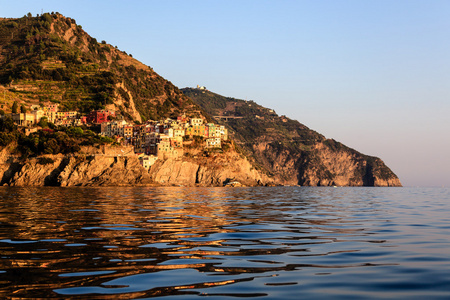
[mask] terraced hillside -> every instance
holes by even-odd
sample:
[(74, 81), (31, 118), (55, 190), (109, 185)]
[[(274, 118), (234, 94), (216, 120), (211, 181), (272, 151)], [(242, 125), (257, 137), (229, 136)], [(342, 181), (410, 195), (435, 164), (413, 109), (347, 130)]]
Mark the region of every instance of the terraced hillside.
[(34, 104), (49, 102), (59, 103), (64, 110), (76, 110), (84, 113), (96, 109), (106, 108), (119, 111), (129, 120), (144, 121), (148, 119), (156, 119), (175, 116), (185, 112), (193, 116), (203, 114), (196, 105), (171, 83), (160, 76), (150, 67), (139, 62), (126, 53), (108, 44), (104, 40), (100, 42), (88, 35), (76, 21), (56, 13), (47, 13), (34, 18), (30, 14), (18, 19), (0, 19), (0, 84), (4, 87), (0, 90), (4, 99), (1, 109), (8, 113), (14, 100), (28, 107)]

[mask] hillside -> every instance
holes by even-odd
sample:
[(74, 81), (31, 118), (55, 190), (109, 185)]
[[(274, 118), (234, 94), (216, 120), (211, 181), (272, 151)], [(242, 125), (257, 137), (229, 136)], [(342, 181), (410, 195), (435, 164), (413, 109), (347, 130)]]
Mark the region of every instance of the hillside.
[(126, 53), (103, 41), (99, 42), (94, 38), (88, 35), (76, 21), (56, 13), (47, 13), (34, 18), (30, 14), (18, 19), (0, 19), (0, 73), (1, 95), (5, 98), (0, 107), (5, 112), (10, 112), (14, 100), (28, 108), (34, 104), (53, 102), (59, 103), (62, 110), (75, 110), (83, 113), (103, 108), (119, 111), (126, 119), (142, 122), (149, 119), (157, 119), (176, 116), (183, 112), (193, 116), (202, 115), (197, 106), (171, 83), (160, 76), (150, 67), (139, 62)]
[[(277, 184), (375, 186), (400, 186), (400, 182), (393, 172), (378, 158), (364, 155), (333, 140), (329, 140), (296, 121), (291, 120), (255, 103), (225, 97), (203, 90), (185, 89), (185, 94), (167, 80), (158, 75), (152, 68), (141, 63), (125, 52), (120, 50), (104, 41), (99, 42), (88, 34), (73, 19), (65, 17), (58, 13), (46, 13), (32, 18), (31, 14), (16, 19), (0, 19), (0, 115), (12, 112), (13, 102), (27, 110), (33, 105), (45, 105), (57, 103), (62, 111), (76, 111), (82, 115), (99, 108), (115, 111), (127, 120), (138, 124), (150, 120), (159, 120), (184, 115), (189, 118), (198, 118), (211, 122), (215, 115), (217, 122), (227, 126), (239, 146), (241, 153), (236, 153), (234, 147), (211, 154), (207, 151), (192, 155), (185, 151), (186, 156), (170, 161), (159, 161), (148, 173), (149, 177), (133, 178), (129, 182), (142, 184), (154, 181), (163, 184), (175, 184), (183, 182), (189, 185), (222, 185), (226, 182), (238, 179), (251, 185)], [(16, 148), (4, 153), (2, 184), (41, 184), (46, 178), (30, 179), (35, 171), (32, 163), (26, 161), (40, 155), (67, 155), (62, 161), (66, 161), (83, 147), (95, 144), (111, 144), (112, 140), (97, 138), (90, 128), (81, 129), (60, 129), (34, 133), (26, 136), (23, 126), (19, 134), (14, 126), (4, 119), (1, 124), (0, 144), (4, 146), (16, 142)], [(65, 181), (58, 177), (63, 172), (79, 174), (77, 164), (57, 165), (57, 158), (51, 158), (56, 164), (48, 164), (47, 182), (61, 184)], [(100, 173), (92, 177), (92, 181), (71, 181), (71, 184), (113, 184), (111, 165), (105, 165), (103, 170), (99, 158), (97, 167)], [(93, 162), (82, 155), (83, 171)], [(125, 162), (121, 169), (139, 164)], [(99, 174), (107, 174), (98, 182)], [(135, 170), (137, 175), (143, 170)]]
[(225, 97), (206, 90), (186, 88), (181, 90), (199, 105), (209, 114), (215, 117), (218, 122), (227, 126), (230, 130), (230, 134), (241, 147), (248, 157), (253, 158), (255, 164), (283, 184), (315, 185), (375, 186), (400, 186), (401, 184), (396, 175), (379, 158), (365, 155), (334, 140), (328, 139), (297, 121), (278, 115), (272, 110), (261, 106), (254, 102)]
[[(100, 42), (86, 33), (74, 20), (55, 13), (41, 15), (33, 18), (30, 14), (18, 19), (0, 19), (0, 94), (2, 98), (0, 112), (0, 185), (17, 186), (32, 186), (53, 185), (57, 186), (150, 185), (220, 186), (235, 182), (251, 186), (273, 184), (273, 180), (257, 171), (243, 155), (236, 152), (233, 142), (220, 139), (221, 146), (206, 148), (207, 141), (204, 136), (188, 136), (179, 144), (174, 137), (165, 136), (167, 156), (161, 154), (150, 169), (143, 167), (142, 154), (136, 155), (135, 142), (141, 150), (143, 141), (149, 153), (151, 126), (158, 127), (158, 134), (152, 131), (152, 138), (159, 138), (163, 127), (167, 130), (172, 119), (182, 118), (181, 123), (192, 118), (203, 121), (213, 121), (203, 110), (171, 83), (154, 72), (152, 68), (141, 63), (126, 53), (104, 42)], [(30, 109), (33, 104), (46, 108), (57, 102), (61, 111), (75, 111), (82, 115), (97, 109), (105, 109), (114, 111), (121, 115), (139, 135), (135, 135), (124, 143), (96, 134), (92, 131), (101, 125), (91, 123), (77, 127), (56, 126), (50, 122), (35, 122), (41, 127), (19, 126), (11, 118), (19, 105), (21, 109)], [(131, 147), (132, 151), (124, 150), (120, 147)], [(218, 138), (215, 134), (215, 146)]]

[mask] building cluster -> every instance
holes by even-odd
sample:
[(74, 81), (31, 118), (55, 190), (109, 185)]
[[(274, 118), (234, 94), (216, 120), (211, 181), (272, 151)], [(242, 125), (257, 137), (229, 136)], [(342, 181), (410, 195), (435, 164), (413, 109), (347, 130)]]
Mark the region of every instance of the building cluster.
[(197, 85), (197, 89), (205, 91), (207, 91), (206, 87), (204, 86)]
[(115, 111), (103, 110), (93, 111), (86, 116), (80, 116), (77, 111), (59, 111), (59, 104), (50, 104), (45, 106), (33, 105), (30, 108), (30, 112), (22, 113), (12, 113), (11, 116), (15, 123), (22, 126), (31, 126), (39, 123), (42, 118), (46, 117), (48, 121), (56, 125), (69, 126), (79, 126), (85, 124), (98, 124), (109, 121), (109, 117), (115, 117)]
[(130, 125), (125, 120), (117, 121), (105, 122), (101, 124), (101, 134), (115, 139), (125, 145), (133, 145), (135, 152), (139, 157), (144, 167), (148, 168), (158, 159), (178, 158), (184, 154), (183, 145), (185, 140), (195, 137), (195, 136), (203, 138), (206, 148), (221, 148), (222, 142), (228, 139), (228, 131), (224, 126), (211, 123), (204, 123), (204, 120), (200, 118), (188, 118), (184, 115), (177, 118), (177, 120), (169, 119), (158, 121), (148, 121), (144, 124), (138, 125)]
[(44, 116), (49, 121), (57, 125), (69, 125), (76, 126), (80, 120), (77, 118), (78, 114), (76, 111), (63, 112), (58, 110), (58, 104), (51, 104), (46, 106), (42, 107), (38, 105), (33, 105), (30, 107), (31, 111), (24, 113), (11, 113), (11, 117), (16, 124), (23, 126), (29, 126), (37, 124)]
[(134, 147), (134, 152), (138, 155), (141, 162), (145, 168), (149, 168), (158, 159), (176, 158), (182, 156), (184, 152), (183, 147), (186, 141), (198, 137), (202, 138), (205, 148), (222, 148), (222, 141), (228, 140), (228, 132), (225, 126), (212, 123), (205, 123), (203, 118), (189, 118), (184, 115), (180, 116), (175, 120), (171, 119), (167, 119), (159, 121), (147, 121), (146, 123), (137, 125), (128, 123), (124, 120), (116, 120), (116, 115), (114, 111), (108, 110), (101, 110), (93, 111), (85, 116), (81, 116), (75, 111), (59, 111), (58, 104), (51, 104), (43, 107), (36, 105), (30, 107), (30, 113), (12, 113), (11, 116), (14, 122), (22, 126), (29, 126), (38, 124), (43, 117), (56, 125), (69, 126), (76, 126), (94, 124), (100, 125), (101, 129), (101, 135), (109, 137), (124, 145), (129, 145)]

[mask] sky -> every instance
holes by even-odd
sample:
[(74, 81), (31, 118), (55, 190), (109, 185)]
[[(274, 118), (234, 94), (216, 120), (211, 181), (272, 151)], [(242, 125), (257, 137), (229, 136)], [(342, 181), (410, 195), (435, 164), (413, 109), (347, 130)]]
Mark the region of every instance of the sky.
[(254, 101), (298, 121), (328, 138), (332, 138), (365, 154), (380, 157), (399, 177), (404, 186), (450, 186), (450, 0), (379, 0), (375, 1), (345, 0), (302, 1), (228, 0), (188, 0), (78, 1), (10, 1), (0, 0), (0, 17), (21, 17), (30, 12), (34, 15), (54, 11), (74, 19), (88, 33), (99, 41), (103, 40), (132, 55), (180, 88), (201, 85), (221, 95)]

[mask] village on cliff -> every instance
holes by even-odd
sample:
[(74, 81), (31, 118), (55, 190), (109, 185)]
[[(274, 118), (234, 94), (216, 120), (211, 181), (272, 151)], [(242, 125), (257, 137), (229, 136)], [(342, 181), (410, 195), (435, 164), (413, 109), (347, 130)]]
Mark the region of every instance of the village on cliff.
[(178, 116), (176, 120), (168, 118), (164, 120), (156, 121), (149, 120), (142, 124), (130, 124), (114, 111), (110, 110), (101, 110), (91, 111), (87, 116), (80, 116), (77, 111), (59, 111), (59, 105), (54, 103), (43, 106), (32, 105), (29, 113), (22, 109), (20, 113), (14, 111), (9, 115), (18, 126), (24, 127), (27, 134), (41, 130), (38, 124), (43, 118), (57, 126), (100, 126), (100, 135), (111, 138), (120, 145), (132, 147), (143, 167), (148, 169), (159, 159), (177, 158), (184, 155), (183, 146), (191, 143), (194, 138), (200, 141), (202, 146), (209, 149), (221, 148), (223, 141), (228, 141), (228, 131), (224, 126), (205, 122), (204, 118), (188, 118), (185, 114)]

